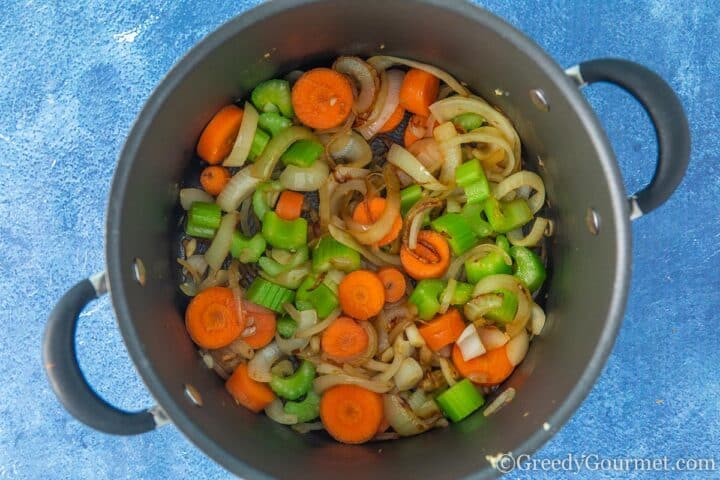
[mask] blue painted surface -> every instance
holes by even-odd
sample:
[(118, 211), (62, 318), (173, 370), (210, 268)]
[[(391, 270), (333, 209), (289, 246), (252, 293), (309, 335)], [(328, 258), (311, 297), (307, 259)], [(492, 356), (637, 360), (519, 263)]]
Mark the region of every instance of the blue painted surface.
[[(57, 298), (78, 279), (103, 269), (104, 212), (114, 163), (131, 123), (154, 86), (187, 49), (225, 21), (256, 2), (169, 1), (151, 2), (46, 2), (6, 0), (0, 13), (0, 267), (4, 278), (0, 285), (0, 352), (0, 478), (226, 478), (230, 475), (202, 454), (171, 426), (133, 439), (99, 435), (70, 418), (52, 395), (41, 368), (40, 341), (46, 316)], [(536, 458), (563, 458), (569, 454), (595, 453), (605, 456), (714, 457), (720, 471), (720, 329), (717, 322), (720, 305), (720, 143), (717, 130), (720, 119), (720, 5), (715, 2), (661, 0), (587, 2), (526, 0), (516, 1), (491, 0), (479, 2), (523, 30), (565, 67), (593, 57), (616, 56), (638, 61), (661, 73), (679, 93), (688, 112), (694, 140), (691, 168), (679, 191), (664, 207), (633, 224), (634, 272), (625, 321), (602, 377), (571, 421), (537, 454)], [(89, 379), (106, 398), (127, 410), (145, 407), (152, 403), (127, 356), (105, 297), (84, 312), (78, 334), (78, 354)], [(651, 176), (655, 151), (652, 130), (640, 108), (624, 94), (610, 86), (594, 86), (585, 92), (609, 132), (630, 192), (642, 187)], [(631, 478), (641, 473), (584, 472), (580, 478)], [(518, 478), (542, 475), (513, 474)]]

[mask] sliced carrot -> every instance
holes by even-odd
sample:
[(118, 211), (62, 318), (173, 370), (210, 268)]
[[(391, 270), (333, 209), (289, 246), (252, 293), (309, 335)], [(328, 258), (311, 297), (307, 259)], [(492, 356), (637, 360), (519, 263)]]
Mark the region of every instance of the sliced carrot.
[(436, 101), (439, 91), (439, 79), (433, 75), (425, 71), (413, 68), (408, 71), (404, 78), (400, 91), (400, 104), (407, 110), (413, 113), (427, 117), (430, 115), (429, 106)]
[(276, 316), (274, 312), (263, 307), (247, 301), (243, 301), (243, 311), (248, 325), (253, 325), (254, 329), (254, 333), (242, 339), (254, 349), (258, 349), (267, 345), (273, 340), (276, 330)]
[(343, 312), (352, 317), (359, 320), (366, 320), (378, 314), (382, 309), (385, 303), (384, 288), (383, 284), (376, 274), (367, 270), (357, 270), (345, 276), (339, 285), (338, 290), (339, 301)]
[(462, 333), (465, 328), (465, 324), (457, 309), (451, 308), (445, 314), (439, 315), (429, 322), (417, 328), (430, 349), (437, 351), (448, 345), (454, 343)]
[(275, 395), (268, 385), (264, 383), (258, 382), (250, 378), (247, 365), (241, 362), (236, 368), (232, 375), (227, 380), (225, 385), (227, 390), (237, 402), (257, 414), (265, 408), (275, 399)]
[(205, 191), (211, 195), (216, 196), (220, 194), (230, 180), (231, 175), (228, 169), (224, 167), (216, 165), (212, 165), (205, 168), (202, 172), (200, 178), (201, 185)]
[(385, 301), (390, 303), (395, 302), (401, 299), (405, 293), (406, 289), (406, 279), (402, 272), (400, 272), (397, 268), (391, 267), (382, 267), (377, 273), (377, 274), (384, 286), (385, 292)]
[(201, 292), (194, 297), (188, 306), (185, 315), (186, 327), (193, 341), (202, 348), (215, 349), (225, 347), (238, 338), (244, 329), (246, 320), (240, 317), (232, 291), (228, 288), (222, 287), (211, 287)]
[(445, 274), (450, 264), (450, 250), (447, 241), (441, 234), (428, 230), (421, 230), (418, 235), (418, 243), (415, 250), (411, 250), (405, 245), (401, 246), (400, 256), (400, 260), (407, 274), (417, 280), (432, 278), (438, 278)]
[(275, 208), (275, 213), (281, 218), (285, 220), (294, 220), (300, 217), (302, 210), (304, 199), (304, 194), (297, 192), (288, 190), (284, 190), (280, 195)]
[(507, 350), (506, 345), (489, 351), (482, 355), (467, 361), (463, 360), (462, 353), (456, 344), (453, 349), (452, 356), (453, 363), (460, 374), (477, 384), (487, 386), (497, 385), (509, 377), (514, 368), (507, 356)]
[[(353, 220), (358, 223), (366, 225), (372, 224), (379, 219), (385, 209), (386, 201), (383, 197), (373, 197), (369, 202), (366, 200), (359, 203), (355, 208), (353, 212)], [(402, 227), (402, 219), (399, 214), (389, 231), (377, 244), (377, 246), (384, 246), (394, 241), (399, 234)]]
[(321, 350), (334, 360), (340, 362), (344, 362), (349, 361), (366, 351), (369, 342), (369, 338), (365, 329), (355, 320), (349, 317), (341, 316), (332, 322), (323, 332), (321, 340)]
[(303, 125), (316, 129), (327, 129), (336, 127), (343, 123), (350, 113), (353, 103), (352, 84), (346, 76), (334, 70), (327, 68), (316, 68), (303, 73), (292, 87), (292, 104), (296, 115)]
[(418, 140), (424, 137), (424, 135), (419, 136), (415, 134), (417, 133), (424, 132), (427, 126), (428, 118), (420, 115), (415, 114), (411, 116), (405, 129), (404, 134), (404, 142), (405, 148), (408, 148), (414, 143)]
[(243, 110), (235, 105), (229, 105), (222, 108), (210, 121), (203, 131), (198, 142), (196, 150), (199, 156), (204, 160), (211, 164), (218, 164), (229, 155), (235, 142), (241, 123), (243, 115)]
[(405, 114), (405, 110), (402, 106), (398, 104), (398, 105), (384, 125), (380, 128), (379, 133), (384, 133), (389, 132), (395, 129), (401, 123), (403, 119)]
[(351, 444), (363, 443), (373, 438), (378, 430), (383, 420), (383, 404), (381, 395), (358, 386), (352, 385), (337, 385), (324, 392), (320, 402), (320, 416), (323, 424), (328, 433), (339, 442)]

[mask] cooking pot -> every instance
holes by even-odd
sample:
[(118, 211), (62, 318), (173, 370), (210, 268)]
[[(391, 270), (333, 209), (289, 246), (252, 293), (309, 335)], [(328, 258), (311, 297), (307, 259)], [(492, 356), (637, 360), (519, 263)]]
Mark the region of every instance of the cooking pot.
[[(373, 478), (448, 478), (497, 475), (487, 458), (500, 452), (529, 453), (540, 447), (572, 414), (590, 390), (611, 350), (626, 303), (631, 264), (630, 221), (656, 208), (668, 198), (681, 181), (688, 164), (690, 142), (687, 121), (677, 97), (663, 80), (642, 66), (624, 60), (606, 59), (585, 62), (564, 71), (533, 42), (496, 16), (469, 4), (437, 0), (278, 0), (264, 4), (228, 22), (193, 48), (169, 73), (149, 99), (131, 130), (116, 167), (107, 214), (106, 241), (107, 271), (80, 282), (64, 295), (49, 317), (44, 342), (44, 359), (51, 385), (69, 412), (90, 427), (113, 434), (140, 434), (170, 421), (203, 451), (232, 472), (244, 477)], [(341, 54), (373, 55), (388, 54), (420, 60), (445, 69), (501, 109), (512, 120), (522, 140), (526, 164), (543, 176), (555, 232), (549, 243), (550, 273), (545, 304), (548, 319), (543, 334), (533, 341), (527, 357), (501, 388), (513, 387), (518, 391), (513, 401), (489, 418), (479, 412), (459, 424), (398, 441), (352, 446), (339, 444), (320, 432), (303, 435), (234, 404), (221, 379), (204, 365), (185, 329), (174, 254), (178, 230), (178, 186), (194, 153), (195, 144), (205, 124), (221, 106), (247, 94), (257, 83), (295, 69), (324, 63)], [(129, 354), (158, 405), (142, 412), (123, 412), (104, 402), (86, 382), (76, 360), (74, 337), (79, 313), (87, 303), (108, 291)], [(648, 112), (656, 131), (659, 152), (654, 176), (648, 187), (628, 199), (609, 142), (593, 111), (580, 93), (580, 87), (596, 82), (611, 82), (630, 92)]]

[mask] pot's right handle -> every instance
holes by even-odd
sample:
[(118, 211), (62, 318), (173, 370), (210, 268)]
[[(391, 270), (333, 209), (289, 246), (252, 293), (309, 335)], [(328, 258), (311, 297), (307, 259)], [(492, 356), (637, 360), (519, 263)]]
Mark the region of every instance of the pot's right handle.
[(657, 208), (669, 198), (679, 185), (686, 172), (690, 155), (690, 133), (687, 118), (679, 99), (670, 86), (658, 75), (642, 65), (622, 59), (606, 58), (584, 62), (567, 70), (566, 73), (574, 79), (579, 86), (600, 82), (608, 82), (623, 88), (639, 101), (651, 118), (656, 134), (658, 146), (658, 158), (654, 175), (649, 185), (634, 195), (630, 197), (631, 219), (635, 219)]

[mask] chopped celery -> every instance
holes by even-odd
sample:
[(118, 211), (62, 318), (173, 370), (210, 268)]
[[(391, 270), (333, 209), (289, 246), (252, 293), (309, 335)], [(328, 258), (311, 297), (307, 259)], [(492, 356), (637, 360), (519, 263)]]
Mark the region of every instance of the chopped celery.
[(293, 291), (264, 279), (258, 276), (253, 281), (247, 290), (246, 295), (247, 299), (251, 302), (265, 307), (278, 313), (283, 311), (282, 305), (286, 303), (292, 303), (295, 295)]
[(469, 379), (463, 379), (436, 397), (435, 401), (446, 417), (455, 422), (459, 422), (484, 405), (484, 398)]
[(294, 143), (281, 155), (280, 160), (286, 165), (294, 165), (300, 167), (311, 167), (324, 151), (323, 145), (313, 140), (299, 140)]

